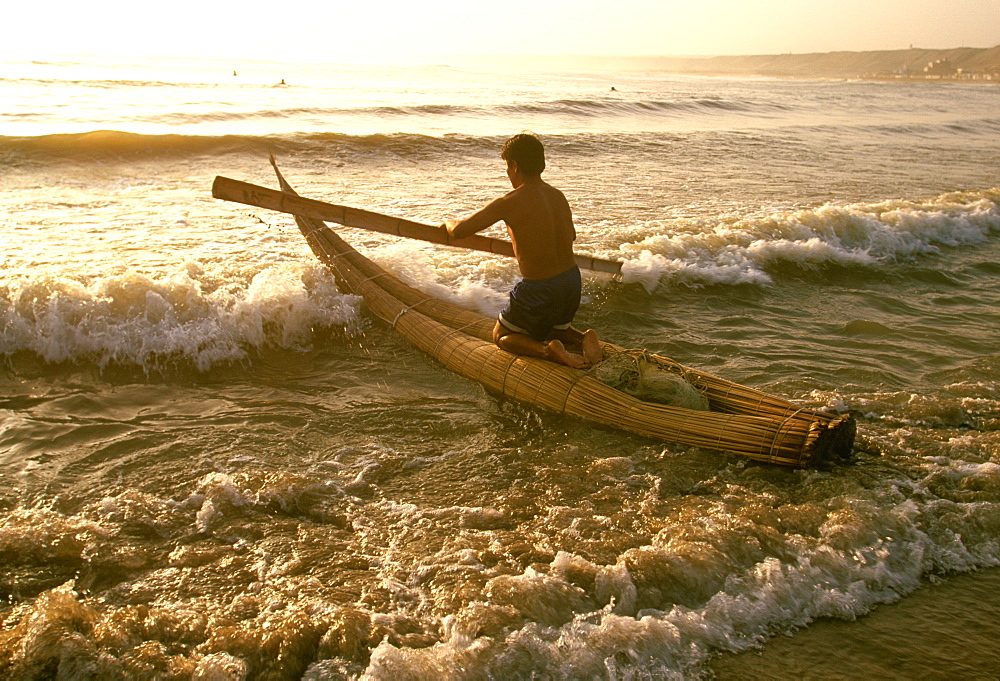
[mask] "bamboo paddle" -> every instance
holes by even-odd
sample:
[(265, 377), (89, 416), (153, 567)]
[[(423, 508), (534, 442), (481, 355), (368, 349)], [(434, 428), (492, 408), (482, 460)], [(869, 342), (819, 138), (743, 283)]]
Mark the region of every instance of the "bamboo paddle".
[[(510, 242), (477, 234), (460, 239), (449, 240), (446, 231), (442, 228), (364, 210), (302, 197), (217, 175), (213, 184), (212, 193), (213, 197), (300, 216), (333, 222), (343, 225), (393, 235), (513, 257), (513, 247)], [(621, 273), (621, 262), (576, 255), (576, 261), (580, 268), (617, 275)]]

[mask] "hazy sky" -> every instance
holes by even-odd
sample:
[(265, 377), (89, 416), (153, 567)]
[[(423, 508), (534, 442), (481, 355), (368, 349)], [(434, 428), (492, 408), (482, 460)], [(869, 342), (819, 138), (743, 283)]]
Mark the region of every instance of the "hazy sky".
[(380, 57), (391, 60), (422, 55), (495, 54), (731, 55), (896, 49), (910, 47), (991, 47), (1000, 43), (1000, 0), (493, 0), (286, 0), (227, 2), (196, 0), (25, 0), (5, 4), (0, 54), (28, 58), (57, 53), (91, 53), (353, 61)]

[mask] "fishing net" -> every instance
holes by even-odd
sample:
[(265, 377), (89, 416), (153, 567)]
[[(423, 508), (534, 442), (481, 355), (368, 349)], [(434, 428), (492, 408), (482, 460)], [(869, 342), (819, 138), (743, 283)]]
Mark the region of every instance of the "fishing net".
[(592, 376), (603, 383), (645, 401), (702, 411), (709, 411), (709, 401), (684, 374), (683, 370), (678, 371), (679, 365), (669, 365), (658, 358), (640, 350), (618, 350), (606, 347), (604, 360), (591, 371)]

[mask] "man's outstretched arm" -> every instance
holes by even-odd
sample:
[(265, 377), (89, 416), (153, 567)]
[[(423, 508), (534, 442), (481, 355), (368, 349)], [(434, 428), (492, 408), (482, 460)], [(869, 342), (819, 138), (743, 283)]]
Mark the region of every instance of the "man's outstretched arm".
[(500, 197), (472, 215), (460, 220), (448, 220), (441, 226), (448, 231), (450, 239), (461, 239), (481, 231), (504, 219), (505, 215), (504, 206), (504, 197)]

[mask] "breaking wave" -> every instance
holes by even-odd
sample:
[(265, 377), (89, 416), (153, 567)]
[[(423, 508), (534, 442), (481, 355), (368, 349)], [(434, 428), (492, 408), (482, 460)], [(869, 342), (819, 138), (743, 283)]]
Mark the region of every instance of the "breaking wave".
[(623, 281), (640, 283), (651, 291), (664, 282), (697, 286), (711, 284), (771, 284), (775, 273), (783, 268), (812, 269), (828, 266), (855, 267), (878, 267), (940, 252), (942, 248), (966, 246), (981, 243), (1000, 232), (1000, 187), (993, 190), (949, 193), (926, 201), (891, 200), (872, 204), (828, 205), (760, 218), (734, 218), (720, 222), (656, 223), (646, 227), (652, 233), (641, 240), (620, 245), (619, 250), (625, 257)]
[(0, 356), (30, 351), (47, 362), (92, 362), (102, 367), (112, 364), (133, 365), (150, 372), (181, 364), (205, 371), (217, 365), (243, 361), (252, 351), (270, 347), (297, 350), (308, 348), (316, 327), (333, 327), (349, 334), (359, 329), (358, 297), (341, 293), (327, 271), (317, 264), (262, 269), (248, 281), (216, 281), (196, 263), (188, 263), (183, 271), (153, 277), (127, 270), (84, 283), (69, 276), (13, 281), (0, 288)]

